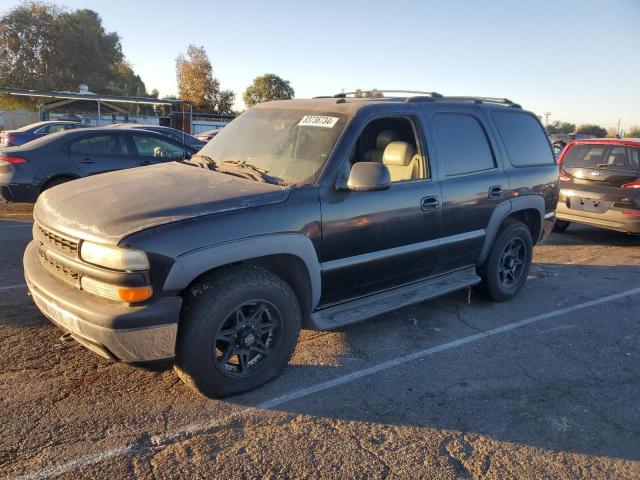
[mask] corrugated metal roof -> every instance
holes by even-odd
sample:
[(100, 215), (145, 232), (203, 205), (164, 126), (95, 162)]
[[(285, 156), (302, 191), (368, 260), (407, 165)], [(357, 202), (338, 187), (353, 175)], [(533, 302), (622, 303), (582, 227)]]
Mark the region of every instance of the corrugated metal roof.
[(116, 103), (150, 104), (153, 105), (172, 105), (182, 103), (192, 103), (187, 101), (179, 100), (162, 99), (147, 97), (102, 95), (91, 93), (81, 93), (23, 89), (7, 87), (0, 87), (0, 93), (13, 95), (50, 98), (78, 100), (100, 101)]

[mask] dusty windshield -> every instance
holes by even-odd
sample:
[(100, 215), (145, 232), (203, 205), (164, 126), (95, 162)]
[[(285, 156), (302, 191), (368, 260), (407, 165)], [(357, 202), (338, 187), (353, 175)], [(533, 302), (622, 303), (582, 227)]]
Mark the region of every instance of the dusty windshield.
[(344, 115), (332, 112), (323, 112), (287, 109), (268, 109), (260, 108), (247, 111), (227, 126), (199, 152), (198, 156), (206, 156), (220, 166), (239, 164), (249, 165), (267, 173), (269, 177), (285, 183), (299, 185), (312, 183), (316, 180), (333, 149), (346, 123)]

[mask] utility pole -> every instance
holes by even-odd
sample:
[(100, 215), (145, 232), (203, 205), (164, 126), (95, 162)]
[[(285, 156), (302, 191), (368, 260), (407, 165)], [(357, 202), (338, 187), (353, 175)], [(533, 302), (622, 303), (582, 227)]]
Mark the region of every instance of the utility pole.
[(620, 138), (621, 137), (620, 124), (620, 118), (618, 119), (617, 132), (617, 138)]
[(550, 116), (552, 112), (546, 112), (544, 113), (545, 121), (545, 129), (548, 125), (548, 121)]

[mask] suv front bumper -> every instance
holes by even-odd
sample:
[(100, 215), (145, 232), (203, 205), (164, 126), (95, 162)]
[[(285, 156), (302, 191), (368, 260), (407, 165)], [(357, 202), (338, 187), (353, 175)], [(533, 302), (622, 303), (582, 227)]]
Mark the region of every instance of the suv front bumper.
[(26, 250), (23, 258), (25, 277), (30, 293), (41, 312), (53, 323), (68, 333), (81, 344), (95, 352), (110, 359), (133, 363), (145, 362), (170, 359), (174, 357), (177, 332), (177, 325), (182, 301), (181, 297), (159, 297), (140, 305), (132, 306), (104, 299), (77, 289), (61, 281), (46, 270), (39, 259), (35, 243), (31, 241)]

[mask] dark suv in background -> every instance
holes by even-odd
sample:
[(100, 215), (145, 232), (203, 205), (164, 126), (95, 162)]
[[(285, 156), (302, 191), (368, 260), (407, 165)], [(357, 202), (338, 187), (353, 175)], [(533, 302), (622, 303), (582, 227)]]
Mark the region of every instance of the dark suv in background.
[(59, 132), (30, 142), (19, 147), (9, 147), (0, 151), (0, 199), (9, 202), (34, 202), (41, 192), (56, 185), (78, 178), (111, 171), (184, 159), (195, 153), (196, 149), (156, 133), (145, 130), (123, 129), (83, 128), (82, 129)]
[[(92, 350), (109, 358), (127, 362), (172, 361), (180, 378), (202, 394), (224, 396), (252, 389), (275, 377), (287, 364), (294, 350), (300, 328), (323, 329), (336, 328), (476, 284), (486, 296), (499, 302), (513, 298), (526, 282), (534, 247), (553, 227), (558, 196), (558, 169), (545, 132), (536, 116), (505, 99), (457, 97), (426, 94), (370, 99), (335, 97), (262, 103), (236, 118), (190, 160), (147, 167), (133, 174), (116, 172), (81, 180), (46, 191), (34, 206), (34, 239), (24, 254), (25, 277), (35, 303), (50, 320)], [(107, 204), (101, 203), (109, 191), (114, 191)]]
[(568, 144), (559, 157), (560, 183), (561, 188), (557, 214), (556, 231), (564, 231), (573, 222), (634, 234), (640, 234), (640, 139), (593, 139), (575, 141)]

